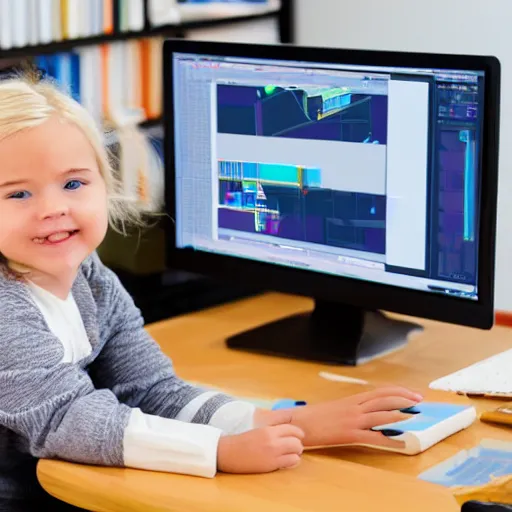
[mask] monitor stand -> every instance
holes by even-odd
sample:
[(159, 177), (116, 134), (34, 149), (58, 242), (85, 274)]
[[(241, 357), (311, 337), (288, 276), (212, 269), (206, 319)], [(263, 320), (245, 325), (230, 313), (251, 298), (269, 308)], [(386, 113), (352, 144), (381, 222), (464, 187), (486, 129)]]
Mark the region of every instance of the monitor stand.
[(358, 365), (401, 348), (407, 343), (409, 335), (414, 331), (420, 331), (424, 328), (419, 324), (390, 318), (378, 311), (367, 311), (356, 307), (328, 301), (316, 300), (313, 311), (291, 316), (236, 335), (227, 339), (227, 344), (229, 348), (253, 352), (332, 364)]

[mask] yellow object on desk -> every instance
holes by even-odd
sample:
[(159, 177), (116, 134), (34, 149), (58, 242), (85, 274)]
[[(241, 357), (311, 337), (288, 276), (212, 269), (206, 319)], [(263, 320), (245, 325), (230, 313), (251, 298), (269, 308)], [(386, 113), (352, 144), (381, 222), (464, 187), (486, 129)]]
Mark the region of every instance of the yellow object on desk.
[(512, 404), (509, 406), (501, 406), (496, 409), (488, 411), (483, 412), (480, 417), (481, 421), (505, 425), (512, 427)]
[(505, 504), (512, 504), (512, 474), (504, 477), (494, 479), (490, 482), (481, 486), (467, 487), (461, 487), (453, 489), (453, 493), (457, 501), (461, 505), (471, 500), (486, 502)]

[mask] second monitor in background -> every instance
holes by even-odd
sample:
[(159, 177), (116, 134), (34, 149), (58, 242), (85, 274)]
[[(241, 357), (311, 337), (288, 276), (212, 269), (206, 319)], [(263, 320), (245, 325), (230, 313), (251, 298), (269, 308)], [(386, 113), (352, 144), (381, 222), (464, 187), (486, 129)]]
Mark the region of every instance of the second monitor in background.
[(167, 209), (176, 222), (169, 232), (169, 265), (246, 285), (304, 295), (315, 299), (314, 311), (269, 324), (227, 340), (230, 347), (323, 361), (356, 364), (402, 346), (415, 324), (393, 320), (377, 311), (385, 310), (484, 328), (493, 324), (494, 255), (497, 183), (499, 64), (495, 58), (234, 44), (168, 41), (164, 45), (166, 193)]

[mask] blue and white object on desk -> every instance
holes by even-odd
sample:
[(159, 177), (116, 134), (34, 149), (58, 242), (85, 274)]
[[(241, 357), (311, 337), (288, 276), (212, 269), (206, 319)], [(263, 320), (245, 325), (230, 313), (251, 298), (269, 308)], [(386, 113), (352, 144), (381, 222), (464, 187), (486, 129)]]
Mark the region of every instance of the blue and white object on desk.
[(404, 421), (379, 426), (372, 429), (381, 432), (391, 439), (403, 442), (403, 447), (394, 448), (378, 445), (363, 445), (382, 450), (398, 452), (409, 455), (414, 455), (422, 452), (450, 436), (470, 426), (475, 420), (477, 416), (475, 408), (472, 406), (443, 403), (423, 402), (414, 407), (402, 410), (412, 416)]
[(512, 474), (512, 442), (502, 441), (494, 439), (483, 439), (478, 445), (468, 450), (463, 450), (446, 460), (436, 465), (419, 475), (420, 479), (448, 487), (471, 486), (477, 486), (487, 484), (494, 478), (499, 478)]
[(307, 405), (308, 404), (304, 401), (299, 401), (291, 399), (280, 399), (272, 405), (271, 409), (273, 410), (277, 410), (286, 409)]

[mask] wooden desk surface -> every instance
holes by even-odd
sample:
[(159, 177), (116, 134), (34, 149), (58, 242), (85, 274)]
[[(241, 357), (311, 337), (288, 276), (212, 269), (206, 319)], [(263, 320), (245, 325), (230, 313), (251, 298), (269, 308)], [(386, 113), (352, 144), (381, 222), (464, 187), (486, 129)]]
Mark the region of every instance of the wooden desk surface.
[[(414, 496), (414, 510), (460, 510), (448, 490), (414, 479), (420, 472), (466, 448), (474, 446), (483, 438), (512, 439), (512, 429), (477, 422), (467, 430), (457, 434), (417, 456), (412, 457), (352, 447), (309, 451), (298, 468), (266, 475), (249, 476), (219, 475), (212, 481), (191, 477), (126, 469), (99, 468), (56, 461), (39, 461), (38, 478), (47, 491), (65, 501), (96, 511), (168, 511), (172, 510), (259, 511), (264, 507), (282, 511), (315, 510), (338, 510), (369, 511), (378, 503), (382, 510), (409, 510)], [(244, 330), (286, 315), (310, 309), (313, 303), (306, 299), (278, 294), (269, 294), (150, 325), (148, 330), (174, 362), (178, 376), (218, 387), (236, 395), (272, 399), (289, 397), (313, 402), (344, 396), (366, 390), (368, 386), (327, 381), (319, 377), (319, 371), (326, 370), (365, 379), (372, 385), (395, 383), (418, 389), (429, 400), (473, 403), (479, 411), (497, 407), (502, 402), (486, 399), (471, 400), (451, 394), (429, 390), (428, 383), (437, 378), (511, 347), (511, 329), (497, 327), (488, 332), (422, 320), (426, 331), (414, 337), (405, 349), (359, 367), (337, 367), (237, 352), (225, 349), (224, 338)]]

